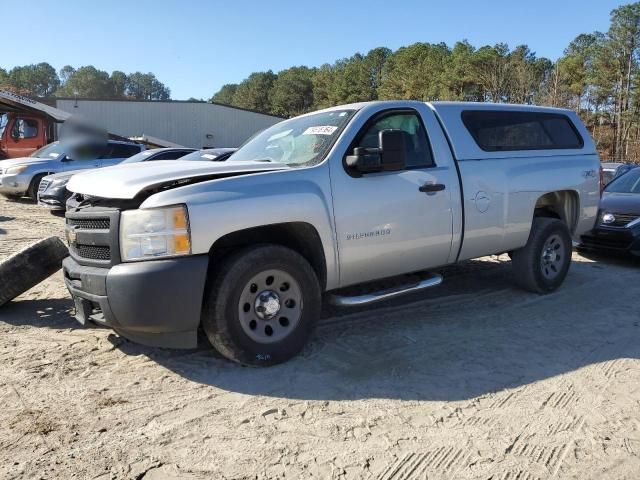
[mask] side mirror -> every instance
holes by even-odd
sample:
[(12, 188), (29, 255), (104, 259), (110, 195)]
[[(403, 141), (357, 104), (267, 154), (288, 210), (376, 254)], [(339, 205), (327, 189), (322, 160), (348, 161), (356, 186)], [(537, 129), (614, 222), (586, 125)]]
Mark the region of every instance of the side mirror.
[(383, 169), (385, 171), (392, 171), (403, 170), (406, 166), (406, 141), (407, 133), (398, 129), (387, 129), (379, 132), (379, 143), (381, 152)]
[(358, 147), (354, 149), (353, 155), (349, 155), (345, 157), (345, 162), (348, 167), (353, 169), (360, 173), (371, 173), (385, 171), (396, 171), (404, 169), (406, 164), (405, 153), (406, 149), (405, 144), (406, 133), (402, 130), (390, 129), (379, 131), (379, 146), (376, 148), (368, 148)]
[(61, 159), (62, 162), (70, 162), (74, 160), (68, 155), (64, 155)]
[(379, 148), (370, 148), (358, 147), (353, 150), (353, 155), (349, 155), (345, 157), (345, 162), (348, 168), (350, 168), (360, 173), (373, 173), (382, 171), (382, 162)]

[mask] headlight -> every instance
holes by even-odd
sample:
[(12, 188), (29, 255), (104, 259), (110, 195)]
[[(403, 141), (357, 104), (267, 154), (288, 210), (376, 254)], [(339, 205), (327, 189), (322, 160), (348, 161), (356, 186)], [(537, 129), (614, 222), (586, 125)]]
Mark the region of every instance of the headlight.
[(23, 172), (28, 169), (28, 165), (18, 165), (20, 166), (15, 166), (5, 169), (4, 173), (7, 175), (12, 175), (19, 174)]
[(66, 187), (70, 179), (70, 176), (69, 178), (59, 179), (55, 180), (51, 183), (49, 188), (57, 188)]
[(612, 213), (604, 212), (602, 215), (602, 223), (605, 224), (610, 224), (614, 223), (616, 219), (614, 215)]
[(121, 257), (123, 261), (130, 261), (187, 255), (191, 253), (190, 231), (186, 206), (178, 206), (150, 209), (131, 210), (122, 212), (120, 223), (120, 243)]

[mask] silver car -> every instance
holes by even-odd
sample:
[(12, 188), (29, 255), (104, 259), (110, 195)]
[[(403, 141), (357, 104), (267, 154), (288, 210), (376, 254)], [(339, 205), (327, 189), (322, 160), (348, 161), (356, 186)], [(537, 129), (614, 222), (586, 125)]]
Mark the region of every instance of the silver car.
[(43, 177), (50, 174), (69, 171), (99, 168), (114, 165), (144, 150), (144, 145), (130, 142), (109, 140), (105, 149), (95, 149), (95, 152), (84, 155), (79, 159), (74, 159), (70, 157), (71, 144), (60, 142), (54, 142), (36, 151), (28, 157), (0, 161), (0, 194), (9, 197), (16, 197), (27, 196), (36, 201), (38, 187)]
[[(39, 185), (37, 196), (38, 204), (50, 209), (52, 211), (60, 211), (65, 209), (65, 205), (70, 193), (66, 190), (66, 186), (72, 176), (77, 173), (82, 172), (82, 170), (77, 171), (67, 171), (50, 175), (43, 177)], [(121, 162), (122, 164), (126, 164), (151, 161), (156, 161), (182, 159), (190, 154), (202, 152), (192, 148), (176, 147), (169, 148), (160, 148), (145, 150)], [(204, 160), (197, 156), (194, 160)]]

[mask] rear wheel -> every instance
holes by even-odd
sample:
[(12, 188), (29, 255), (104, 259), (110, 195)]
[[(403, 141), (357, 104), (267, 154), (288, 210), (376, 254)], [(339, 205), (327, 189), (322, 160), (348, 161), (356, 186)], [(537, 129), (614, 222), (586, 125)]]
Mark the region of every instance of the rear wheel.
[(571, 239), (567, 226), (561, 221), (555, 218), (535, 217), (527, 244), (522, 248), (512, 253), (512, 264), (514, 271), (515, 282), (523, 289), (541, 294), (553, 292), (562, 284), (568, 272), (571, 261), (572, 246)]
[(246, 365), (272, 365), (286, 361), (301, 351), (310, 336), (320, 314), (321, 296), (319, 284), (314, 271), (304, 257), (292, 250), (278, 245), (261, 245), (240, 250), (223, 263), (213, 281), (204, 304), (202, 322), (203, 328), (214, 348), (227, 358)]

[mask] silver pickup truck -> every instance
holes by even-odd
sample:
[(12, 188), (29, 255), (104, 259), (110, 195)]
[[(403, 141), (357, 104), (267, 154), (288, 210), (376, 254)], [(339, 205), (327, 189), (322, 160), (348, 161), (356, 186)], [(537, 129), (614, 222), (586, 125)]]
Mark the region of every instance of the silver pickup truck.
[[(108, 326), (126, 338), (149, 345), (189, 348), (196, 346), (198, 328), (202, 327), (214, 348), (226, 357), (244, 364), (269, 365), (288, 360), (302, 349), (320, 315), (322, 297), (340, 306), (363, 305), (438, 285), (442, 280), (437, 268), (476, 257), (508, 252), (512, 259), (515, 285), (542, 295), (560, 287), (571, 264), (572, 241), (594, 227), (600, 197), (599, 160), (590, 135), (573, 111), (528, 106), (395, 101), (352, 104), (323, 110), (281, 122), (255, 136), (223, 164), (170, 161), (124, 166), (74, 175), (67, 188), (74, 193), (67, 205), (66, 232), (71, 254), (64, 262), (64, 280), (75, 302), (77, 320)], [(399, 284), (396, 288), (377, 290), (373, 281), (419, 271), (418, 279)], [(356, 296), (344, 287), (367, 283)]]

